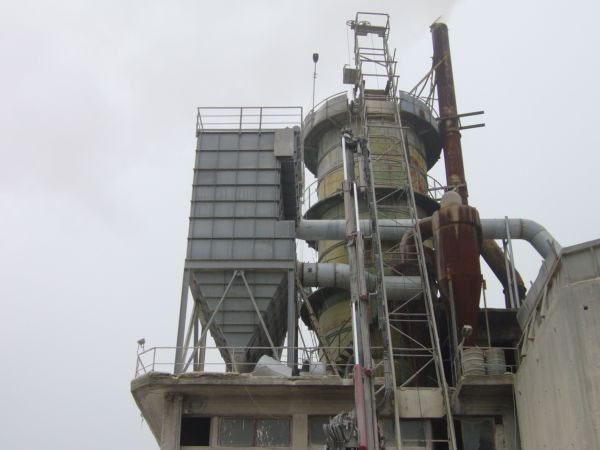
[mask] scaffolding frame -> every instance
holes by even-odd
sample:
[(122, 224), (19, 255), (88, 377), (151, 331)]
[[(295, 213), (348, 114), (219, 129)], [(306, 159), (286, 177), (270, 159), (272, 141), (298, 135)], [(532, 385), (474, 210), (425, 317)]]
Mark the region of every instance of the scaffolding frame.
[[(418, 378), (431, 364), (435, 367), (436, 381), (442, 393), (446, 417), (449, 449), (456, 450), (456, 440), (449, 393), (442, 360), (441, 347), (434, 310), (433, 298), (430, 286), (423, 242), (418, 224), (419, 220), (406, 133), (402, 122), (395, 54), (390, 52), (388, 42), (390, 27), (389, 15), (385, 14), (357, 12), (355, 20), (348, 23), (354, 31), (354, 54), (356, 69), (353, 92), (354, 102), (358, 107), (353, 128), (360, 142), (359, 175), (361, 189), (366, 195), (372, 232), (370, 237), (378, 289), (371, 296), (377, 300), (378, 322), (383, 340), (384, 385), (376, 393), (384, 392), (382, 405), (389, 401), (393, 402), (396, 448), (402, 449), (402, 440), (397, 397), (396, 364), (403, 358), (421, 358), (425, 361), (399, 386), (404, 387)], [(378, 232), (378, 212), (382, 200), (397, 192), (405, 197), (412, 224), (416, 250), (415, 254), (422, 285), (422, 296), (415, 296), (390, 311), (385, 292), (385, 268), (402, 275), (399, 271), (384, 262), (384, 254)], [(399, 144), (401, 157), (406, 168), (406, 184), (390, 192), (385, 192), (378, 198), (378, 190), (375, 185), (369, 147), (369, 128), (370, 116), (367, 104), (371, 99), (393, 103), (393, 123), (387, 126), (397, 129), (400, 137), (399, 142), (391, 142), (386, 154)], [(412, 335), (402, 326), (406, 323), (426, 325), (430, 342), (422, 342), (418, 335)], [(430, 91), (426, 103), (433, 105), (433, 74), (435, 66), (412, 91), (412, 96), (420, 86), (419, 97), (429, 82)], [(397, 353), (393, 345), (393, 331), (417, 346), (417, 351), (411, 352), (409, 348)], [(424, 312), (412, 312), (407, 307), (419, 301), (424, 302)], [(367, 37), (371, 37), (371, 47), (365, 46), (361, 43)], [(382, 78), (386, 81), (382, 90), (379, 82)], [(399, 244), (386, 251), (395, 250)], [(375, 39), (381, 43), (376, 47)], [(383, 69), (381, 74), (378, 69)]]

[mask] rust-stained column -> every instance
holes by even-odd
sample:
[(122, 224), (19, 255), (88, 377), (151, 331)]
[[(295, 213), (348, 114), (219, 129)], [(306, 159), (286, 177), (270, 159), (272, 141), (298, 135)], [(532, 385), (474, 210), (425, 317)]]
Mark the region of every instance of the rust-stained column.
[(454, 85), (450, 50), (449, 46), (448, 29), (445, 23), (434, 23), (431, 28), (433, 43), (433, 63), (436, 68), (435, 77), (437, 88), (439, 109), (447, 183), (448, 186), (456, 186), (457, 192), (461, 195), (464, 205), (468, 205), (468, 193), (464, 171), (461, 143), (461, 138)]

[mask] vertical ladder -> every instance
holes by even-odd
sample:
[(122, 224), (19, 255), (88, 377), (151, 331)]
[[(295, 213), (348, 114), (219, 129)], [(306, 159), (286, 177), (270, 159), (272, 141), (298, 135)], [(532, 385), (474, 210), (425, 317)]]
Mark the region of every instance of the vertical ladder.
[[(406, 136), (402, 123), (400, 101), (398, 94), (395, 55), (390, 54), (388, 45), (389, 19), (385, 14), (386, 21), (384, 26), (378, 26), (361, 19), (359, 13), (351, 26), (355, 33), (355, 61), (358, 73), (354, 91), (356, 101), (360, 106), (360, 120), (361, 130), (364, 137), (361, 141), (362, 160), (360, 165), (363, 170), (361, 174), (364, 178), (371, 228), (371, 243), (376, 274), (377, 286), (376, 293), (379, 323), (384, 343), (385, 399), (393, 399), (396, 443), (396, 448), (401, 449), (402, 443), (398, 408), (394, 353), (390, 323), (391, 319), (386, 296), (383, 253), (380, 241), (377, 214), (377, 197), (368, 147), (369, 129), (367, 102), (369, 98), (390, 101), (394, 104), (394, 127), (399, 130), (401, 152), (406, 169), (406, 186), (401, 187), (406, 195), (411, 221), (414, 231), (417, 260), (420, 272), (425, 311), (425, 320), (429, 333), (431, 348), (427, 349), (430, 353), (435, 367), (437, 382), (441, 390), (447, 424), (449, 450), (457, 450), (455, 431), (448, 387), (444, 371), (437, 325), (434, 313), (434, 306), (429, 281), (422, 238), (418, 224), (419, 220), (411, 173), (411, 167)], [(382, 77), (377, 72), (376, 66), (385, 68), (386, 87), (381, 93), (373, 94), (365, 92), (366, 76)], [(360, 47), (358, 37), (375, 33), (383, 42), (382, 48), (376, 48), (374, 44), (366, 50)], [(367, 73), (363, 69), (364, 62), (375, 66), (375, 74)]]
[[(402, 151), (405, 159), (407, 178), (407, 183), (406, 190), (414, 232), (417, 257), (422, 284), (425, 307), (426, 311), (434, 361), (438, 382), (441, 388), (447, 423), (448, 437), (448, 442), (450, 450), (457, 450), (454, 422), (451, 407), (450, 398), (447, 381), (445, 375), (441, 353), (441, 348), (435, 315), (433, 301), (425, 258), (423, 243), (419, 225), (419, 220), (411, 174), (407, 141), (402, 123), (399, 98), (394, 99), (395, 109), (395, 121), (400, 131)], [(394, 78), (394, 87), (393, 93), (397, 92)]]

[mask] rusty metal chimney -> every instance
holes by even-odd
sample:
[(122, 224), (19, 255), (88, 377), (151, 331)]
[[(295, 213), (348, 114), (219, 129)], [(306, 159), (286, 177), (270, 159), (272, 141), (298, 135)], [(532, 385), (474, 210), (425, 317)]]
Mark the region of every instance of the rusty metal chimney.
[(433, 64), (436, 68), (435, 75), (438, 97), (441, 131), (443, 138), (443, 147), (447, 182), (447, 186), (455, 186), (457, 191), (462, 196), (463, 204), (468, 205), (468, 193), (464, 171), (461, 142), (460, 127), (455, 94), (447, 24), (439, 23), (434, 23), (431, 28), (433, 43)]
[[(435, 78), (437, 86), (438, 102), (446, 175), (446, 182), (449, 187), (453, 186), (460, 195), (464, 204), (468, 205), (468, 193), (463, 163), (459, 116), (457, 110), (447, 24), (442, 23), (433, 23), (431, 27), (433, 46), (433, 67), (435, 67)], [(508, 280), (505, 269), (503, 252), (494, 240), (484, 240), (482, 244), (481, 253), (485, 261), (492, 270), (503, 286), (509, 307), (508, 292)], [(517, 284), (520, 297), (524, 298), (526, 289), (519, 273), (515, 271)]]

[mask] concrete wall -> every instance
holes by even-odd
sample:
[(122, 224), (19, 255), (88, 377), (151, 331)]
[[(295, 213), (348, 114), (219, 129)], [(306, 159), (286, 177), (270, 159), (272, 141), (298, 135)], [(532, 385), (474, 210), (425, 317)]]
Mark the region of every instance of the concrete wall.
[(600, 240), (565, 249), (548, 275), (524, 330), (521, 364), (517, 374), (516, 395), (521, 438), (524, 449), (600, 449), (600, 326)]
[[(354, 406), (352, 380), (332, 376), (314, 377), (265, 377), (243, 374), (219, 374), (201, 373), (173, 376), (169, 374), (150, 373), (132, 381), (132, 393), (149, 426), (156, 437), (161, 450), (189, 450), (193, 448), (224, 449), (218, 445), (219, 420), (223, 417), (239, 417), (262, 418), (285, 417), (291, 420), (291, 444), (289, 448), (310, 450), (308, 433), (309, 416), (332, 416), (342, 411), (350, 411)], [(496, 450), (515, 450), (514, 422), (512, 398), (512, 375), (508, 374), (503, 382), (494, 382), (493, 377), (483, 385), (470, 383), (462, 388), (453, 405), (454, 414), (457, 419), (487, 417), (495, 419)], [(443, 420), (444, 410), (439, 389), (429, 388), (405, 388), (397, 390), (401, 419)], [(211, 417), (211, 445), (202, 447), (183, 447), (179, 446), (182, 415)]]

